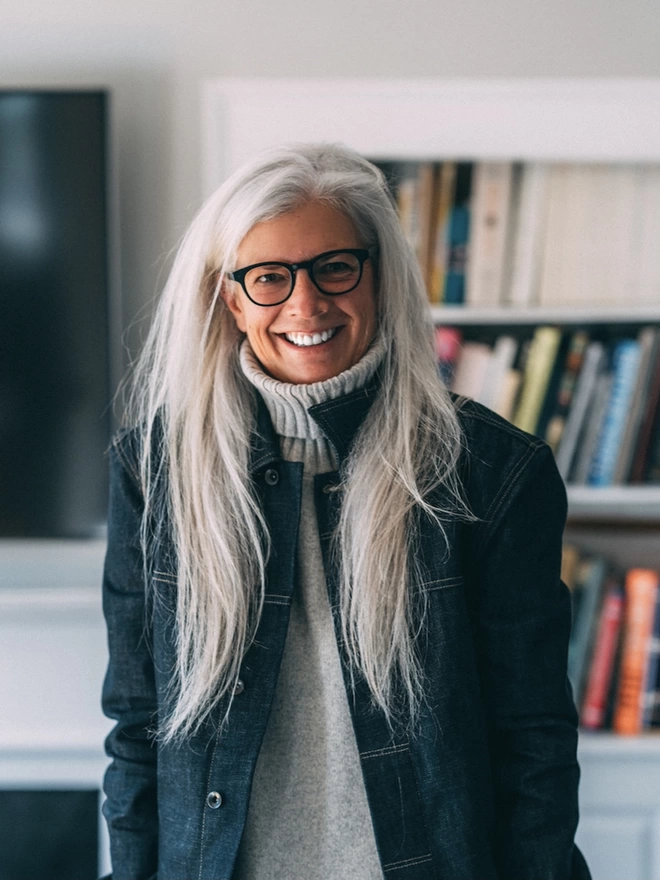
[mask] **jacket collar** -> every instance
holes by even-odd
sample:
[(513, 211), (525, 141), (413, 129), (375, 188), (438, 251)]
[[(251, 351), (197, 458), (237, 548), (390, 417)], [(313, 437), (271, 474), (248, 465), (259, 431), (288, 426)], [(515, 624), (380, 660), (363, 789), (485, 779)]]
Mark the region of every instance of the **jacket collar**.
[[(340, 467), (348, 455), (356, 435), (376, 397), (381, 383), (377, 372), (373, 380), (366, 386), (342, 397), (317, 404), (309, 408), (309, 413), (333, 445), (338, 455)], [(281, 457), (278, 437), (273, 426), (267, 407), (260, 394), (255, 390), (257, 402), (256, 425), (251, 438), (251, 447), (250, 470), (254, 472)]]

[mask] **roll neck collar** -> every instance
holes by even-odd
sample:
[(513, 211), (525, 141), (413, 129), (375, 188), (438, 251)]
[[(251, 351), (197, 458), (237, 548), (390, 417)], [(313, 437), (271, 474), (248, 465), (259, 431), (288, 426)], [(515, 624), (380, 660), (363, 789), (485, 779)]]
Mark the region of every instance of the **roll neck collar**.
[(381, 338), (377, 337), (360, 361), (349, 369), (324, 381), (308, 384), (297, 384), (282, 382), (266, 374), (246, 338), (240, 347), (240, 362), (244, 375), (260, 393), (269, 411), (276, 433), (282, 437), (318, 439), (324, 436), (319, 426), (310, 416), (308, 411), (312, 406), (342, 397), (366, 386), (374, 376), (383, 359), (386, 346)]

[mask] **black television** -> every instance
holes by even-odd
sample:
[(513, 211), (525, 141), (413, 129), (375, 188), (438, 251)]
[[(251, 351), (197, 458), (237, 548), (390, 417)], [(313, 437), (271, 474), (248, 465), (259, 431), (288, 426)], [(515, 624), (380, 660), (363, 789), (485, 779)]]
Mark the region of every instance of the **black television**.
[(104, 91), (0, 91), (0, 538), (77, 538), (103, 535), (107, 498), (105, 453), (110, 433), (111, 364), (110, 237), (108, 94)]

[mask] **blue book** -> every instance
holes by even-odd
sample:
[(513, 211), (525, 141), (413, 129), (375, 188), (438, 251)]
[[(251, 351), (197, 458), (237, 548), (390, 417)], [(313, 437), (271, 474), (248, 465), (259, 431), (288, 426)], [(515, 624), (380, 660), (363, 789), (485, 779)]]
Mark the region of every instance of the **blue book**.
[(448, 226), (448, 249), (443, 300), (444, 305), (460, 305), (465, 303), (465, 279), (468, 256), (470, 225), (470, 203), (472, 172), (472, 163), (460, 163), (457, 169), (454, 199)]
[(659, 590), (656, 602), (653, 626), (650, 644), (649, 644), (642, 696), (642, 728), (651, 728), (656, 700), (658, 682), (658, 673), (660, 665), (660, 592)]
[(633, 339), (622, 339), (615, 344), (612, 357), (612, 385), (603, 420), (600, 429), (586, 483), (595, 486), (607, 486), (612, 484), (620, 446), (623, 436), (628, 415), (631, 407), (640, 361), (640, 343)]

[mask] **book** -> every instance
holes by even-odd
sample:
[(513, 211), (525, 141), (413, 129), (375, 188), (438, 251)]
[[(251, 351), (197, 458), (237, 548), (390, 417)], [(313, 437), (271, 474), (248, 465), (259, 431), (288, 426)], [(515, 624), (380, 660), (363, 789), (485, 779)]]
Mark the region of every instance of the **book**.
[(457, 361), (460, 355), (461, 347), (463, 339), (463, 334), (458, 328), (452, 327), (437, 326), (435, 329), (435, 339), (436, 353), (439, 371), (444, 383), (449, 387), (451, 386), (453, 375)]
[(522, 374), (519, 369), (513, 368), (506, 371), (504, 375), (499, 389), (492, 406), (493, 411), (509, 421), (512, 421), (522, 381)]
[(490, 362), (492, 352), (490, 347), (484, 343), (468, 341), (464, 344), (457, 361), (452, 382), (451, 389), (456, 394), (478, 400), (480, 396)]
[(512, 368), (518, 348), (518, 344), (514, 337), (503, 335), (496, 339), (492, 352), (489, 365), (479, 397), (479, 402), (493, 410), (498, 405), (501, 391), (506, 376)]
[(547, 184), (547, 204), (539, 301), (542, 306), (569, 306), (618, 305), (630, 282), (637, 181), (636, 170), (633, 166), (569, 163), (550, 167)]
[(641, 705), (645, 672), (650, 639), (654, 620), (658, 586), (658, 573), (648, 569), (636, 568), (627, 572), (625, 583), (626, 604), (621, 663), (613, 722), (614, 731), (623, 735), (631, 735), (639, 733), (641, 729)]
[(472, 163), (459, 163), (457, 167), (454, 195), (454, 201), (451, 210), (449, 224), (447, 264), (443, 297), (443, 302), (448, 305), (460, 305), (465, 303), (465, 281), (468, 256), (468, 247), (470, 231), (470, 200), (472, 176)]
[(541, 326), (536, 328), (530, 348), (524, 373), (522, 389), (513, 422), (519, 428), (530, 433), (534, 433), (554, 364), (561, 337), (561, 332), (558, 327)]
[(515, 200), (512, 205), (511, 226), (511, 250), (509, 276), (503, 291), (503, 302), (513, 307), (525, 308), (536, 304), (538, 300), (543, 243), (547, 178), (547, 165), (540, 163), (525, 163), (522, 167), (517, 187), (513, 191)]
[(396, 190), (396, 199), (400, 223), (405, 236), (415, 252), (425, 281), (427, 281), (429, 245), (429, 234), (434, 168), (431, 162), (405, 162), (399, 166)]
[(451, 211), (454, 200), (457, 163), (449, 161), (441, 162), (437, 172), (435, 192), (432, 214), (431, 228), (430, 263), (428, 289), (429, 299), (432, 304), (440, 304), (443, 300), (446, 273), (448, 261), (449, 243), (449, 226)]
[(561, 440), (585, 354), (589, 339), (587, 332), (579, 330), (571, 335), (566, 356), (563, 367), (563, 371), (551, 414), (544, 431), (541, 435), (550, 446), (552, 450), (556, 453)]
[(584, 357), (582, 366), (576, 384), (572, 402), (556, 454), (556, 462), (560, 473), (564, 480), (567, 480), (573, 466), (578, 442), (583, 430), (593, 399), (594, 389), (598, 376), (604, 367), (606, 354), (604, 346), (601, 342), (595, 341), (588, 345)]
[(618, 579), (613, 579), (607, 586), (600, 613), (596, 634), (593, 653), (589, 667), (584, 699), (580, 714), (580, 721), (583, 727), (594, 730), (604, 726), (608, 698), (616, 653), (622, 625), (624, 606), (624, 591)]
[(655, 360), (652, 365), (648, 388), (648, 392), (643, 415), (632, 455), (632, 463), (630, 469), (629, 482), (634, 484), (643, 482), (645, 477), (650, 449), (657, 415), (660, 410), (660, 348), (655, 355)]
[(594, 556), (584, 560), (580, 565), (579, 588), (573, 591), (576, 601), (574, 607), (574, 616), (568, 651), (568, 673), (577, 706), (581, 704), (586, 672), (587, 663), (597, 621), (603, 590), (608, 569), (606, 559), (601, 556)]
[(545, 435), (550, 418), (554, 411), (559, 388), (565, 369), (565, 363), (571, 339), (570, 335), (562, 332), (554, 361), (544, 396), (534, 433), (542, 439)]
[(605, 371), (598, 376), (594, 388), (593, 399), (589, 408), (588, 416), (585, 422), (584, 429), (579, 441), (579, 451), (569, 478), (570, 482), (580, 485), (586, 484), (599, 437), (601, 432), (606, 413), (611, 390), (613, 377), (611, 371)]
[(512, 162), (476, 162), (473, 177), (471, 204), (470, 253), (467, 267), (466, 290), (466, 301), (470, 307), (490, 307), (500, 305), (505, 264), (512, 180)]
[(418, 214), (417, 227), (417, 235), (415, 245), (416, 253), (427, 291), (430, 283), (430, 261), (432, 212), (435, 186), (435, 168), (432, 162), (419, 162), (417, 173), (417, 210)]
[(588, 485), (605, 486), (612, 484), (620, 446), (637, 379), (640, 357), (640, 343), (635, 339), (620, 339), (615, 343), (612, 356), (612, 372), (611, 385), (605, 410), (595, 447), (587, 479)]
[(639, 433), (648, 399), (654, 364), (660, 350), (660, 333), (657, 328), (645, 327), (639, 332), (638, 339), (640, 347), (640, 356), (638, 372), (629, 413), (627, 417), (613, 476), (612, 483), (619, 484), (626, 482), (630, 473), (636, 440)]
[(660, 589), (656, 594), (654, 618), (647, 650), (647, 656), (642, 691), (640, 724), (642, 728), (650, 728), (652, 719), (655, 699), (658, 671), (660, 664)]

